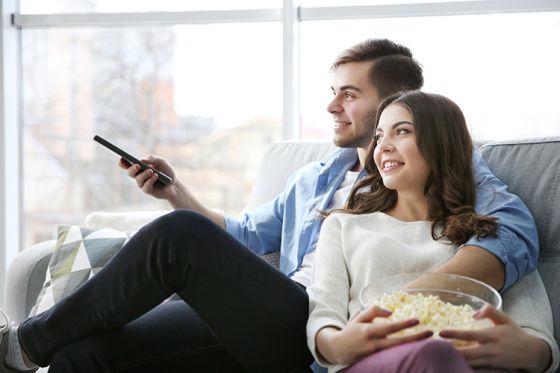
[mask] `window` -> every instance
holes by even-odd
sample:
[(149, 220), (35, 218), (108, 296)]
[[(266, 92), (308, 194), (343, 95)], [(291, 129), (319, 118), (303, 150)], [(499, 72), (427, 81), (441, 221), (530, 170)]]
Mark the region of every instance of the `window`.
[[(455, 101), (464, 112), (474, 138), (482, 140), (498, 140), (556, 135), (560, 135), (560, 108), (557, 104), (557, 88), (560, 84), (560, 71), (557, 67), (560, 59), (560, 12), (529, 13), (397, 18), (303, 22), (301, 28), (301, 89), (302, 133), (304, 138), (330, 138), (332, 121), (325, 108), (331, 97), (329, 67), (340, 51), (367, 38), (376, 37), (385, 37), (401, 43), (409, 47), (424, 69), (426, 91), (444, 94)], [(318, 44), (317, 40), (329, 40)]]
[[(295, 118), (300, 117), (302, 139), (331, 139), (331, 119), (325, 108), (331, 98), (329, 66), (340, 51), (369, 37), (386, 37), (409, 46), (424, 68), (426, 91), (442, 93), (457, 102), (464, 111), (475, 138), (496, 140), (560, 134), (560, 108), (554, 100), (559, 84), (560, 7), (547, 0), (523, 0), (510, 3), (490, 1), (434, 0), (351, 0), (347, 1), (213, 0), (194, 2), (174, 0), (20, 0), (20, 11), (13, 20), (21, 30), (21, 71), (23, 154), (23, 205), (25, 246), (52, 237), (57, 223), (82, 223), (85, 215), (96, 210), (167, 209), (166, 203), (144, 196), (116, 165), (117, 157), (91, 140), (96, 132), (139, 157), (152, 153), (168, 159), (180, 177), (203, 202), (237, 215), (246, 204), (256, 168), (266, 144), (294, 133)], [(300, 27), (292, 27), (289, 17), (282, 17), (282, 11), (295, 16)], [(291, 91), (295, 76), (299, 76), (300, 92)], [(299, 30), (300, 39), (290, 32)], [(16, 54), (15, 48), (6, 52)]]
[(237, 215), (248, 201), (255, 170), (266, 145), (280, 137), (282, 99), (281, 28), (279, 23), (188, 25), (152, 28), (123, 28), (29, 29), (22, 32), (23, 53), (24, 211), (26, 245), (52, 237), (57, 224), (83, 223), (84, 215), (97, 210), (117, 210), (166, 209), (167, 204), (144, 195), (117, 165), (118, 157), (92, 141), (93, 134), (99, 134), (140, 158), (150, 153), (162, 156), (174, 166), (178, 176), (202, 202)]

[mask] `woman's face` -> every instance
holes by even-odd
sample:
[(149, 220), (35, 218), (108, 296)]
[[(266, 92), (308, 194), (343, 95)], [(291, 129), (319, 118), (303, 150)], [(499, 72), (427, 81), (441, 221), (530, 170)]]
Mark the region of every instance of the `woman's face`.
[(381, 114), (378, 126), (374, 135), (378, 143), (374, 151), (374, 161), (386, 187), (399, 192), (424, 194), (424, 188), (430, 173), (430, 168), (420, 153), (416, 141), (416, 130), (413, 117), (409, 110), (398, 104), (390, 104)]

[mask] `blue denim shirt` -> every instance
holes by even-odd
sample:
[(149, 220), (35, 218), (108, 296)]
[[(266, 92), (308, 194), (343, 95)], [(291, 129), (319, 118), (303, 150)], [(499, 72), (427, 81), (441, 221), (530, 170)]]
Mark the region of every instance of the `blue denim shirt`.
[[(338, 149), (325, 157), (322, 161), (310, 163), (294, 173), (289, 179), (285, 188), (275, 199), (246, 214), (240, 220), (229, 216), (225, 217), (226, 228), (228, 232), (255, 253), (260, 255), (280, 250), (280, 270), (290, 277), (299, 267), (305, 255), (315, 249), (323, 219), (318, 218), (318, 210), (325, 210), (346, 174), (358, 160), (357, 150), (353, 149)], [(474, 245), (485, 249), (497, 256), (505, 265), (505, 289), (536, 267), (538, 255), (538, 239), (535, 223), (527, 207), (518, 197), (508, 192), (506, 186), (493, 175), (477, 150), (473, 154), (473, 164), (477, 191), (475, 209), (479, 214), (497, 216), (499, 224), (497, 237), (477, 239), (472, 237), (465, 245)], [(366, 174), (362, 170), (358, 179)]]

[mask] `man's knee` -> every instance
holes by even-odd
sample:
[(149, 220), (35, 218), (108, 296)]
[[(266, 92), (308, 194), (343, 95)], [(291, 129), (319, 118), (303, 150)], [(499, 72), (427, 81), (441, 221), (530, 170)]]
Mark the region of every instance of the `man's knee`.
[[(147, 231), (143, 233), (141, 240), (152, 243), (147, 246), (148, 255), (152, 254), (167, 259), (160, 262), (163, 263), (182, 263), (182, 268), (187, 268), (188, 264), (196, 264), (214, 260), (213, 254), (216, 256), (218, 243), (227, 246), (227, 240), (231, 239), (224, 230), (202, 214), (189, 210), (182, 209), (174, 211), (159, 218), (146, 227)], [(216, 250), (208, 250), (209, 246)]]
[(206, 235), (211, 231), (219, 227), (205, 216), (195, 211), (184, 209), (180, 209), (171, 212), (156, 219), (150, 224), (151, 228), (161, 236), (169, 238), (191, 236), (193, 237), (201, 235)]

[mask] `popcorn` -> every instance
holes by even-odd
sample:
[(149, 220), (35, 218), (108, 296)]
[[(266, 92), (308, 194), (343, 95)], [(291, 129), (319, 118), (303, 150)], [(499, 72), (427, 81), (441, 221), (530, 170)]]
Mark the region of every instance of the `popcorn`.
[[(474, 310), (469, 304), (459, 305), (455, 305), (442, 301), (438, 296), (434, 295), (413, 294), (400, 291), (395, 291), (390, 293), (386, 293), (371, 303), (392, 312), (388, 318), (374, 318), (373, 323), (379, 323), (404, 320), (414, 318), (419, 319), (419, 324), (413, 327), (391, 334), (391, 336), (403, 336), (417, 333), (426, 330), (433, 330), (434, 336), (438, 336), (438, 332), (443, 329), (477, 329), (490, 326), (487, 322), (482, 322), (473, 318)], [(463, 346), (470, 345), (472, 342), (462, 341), (452, 341), (457, 346)]]

